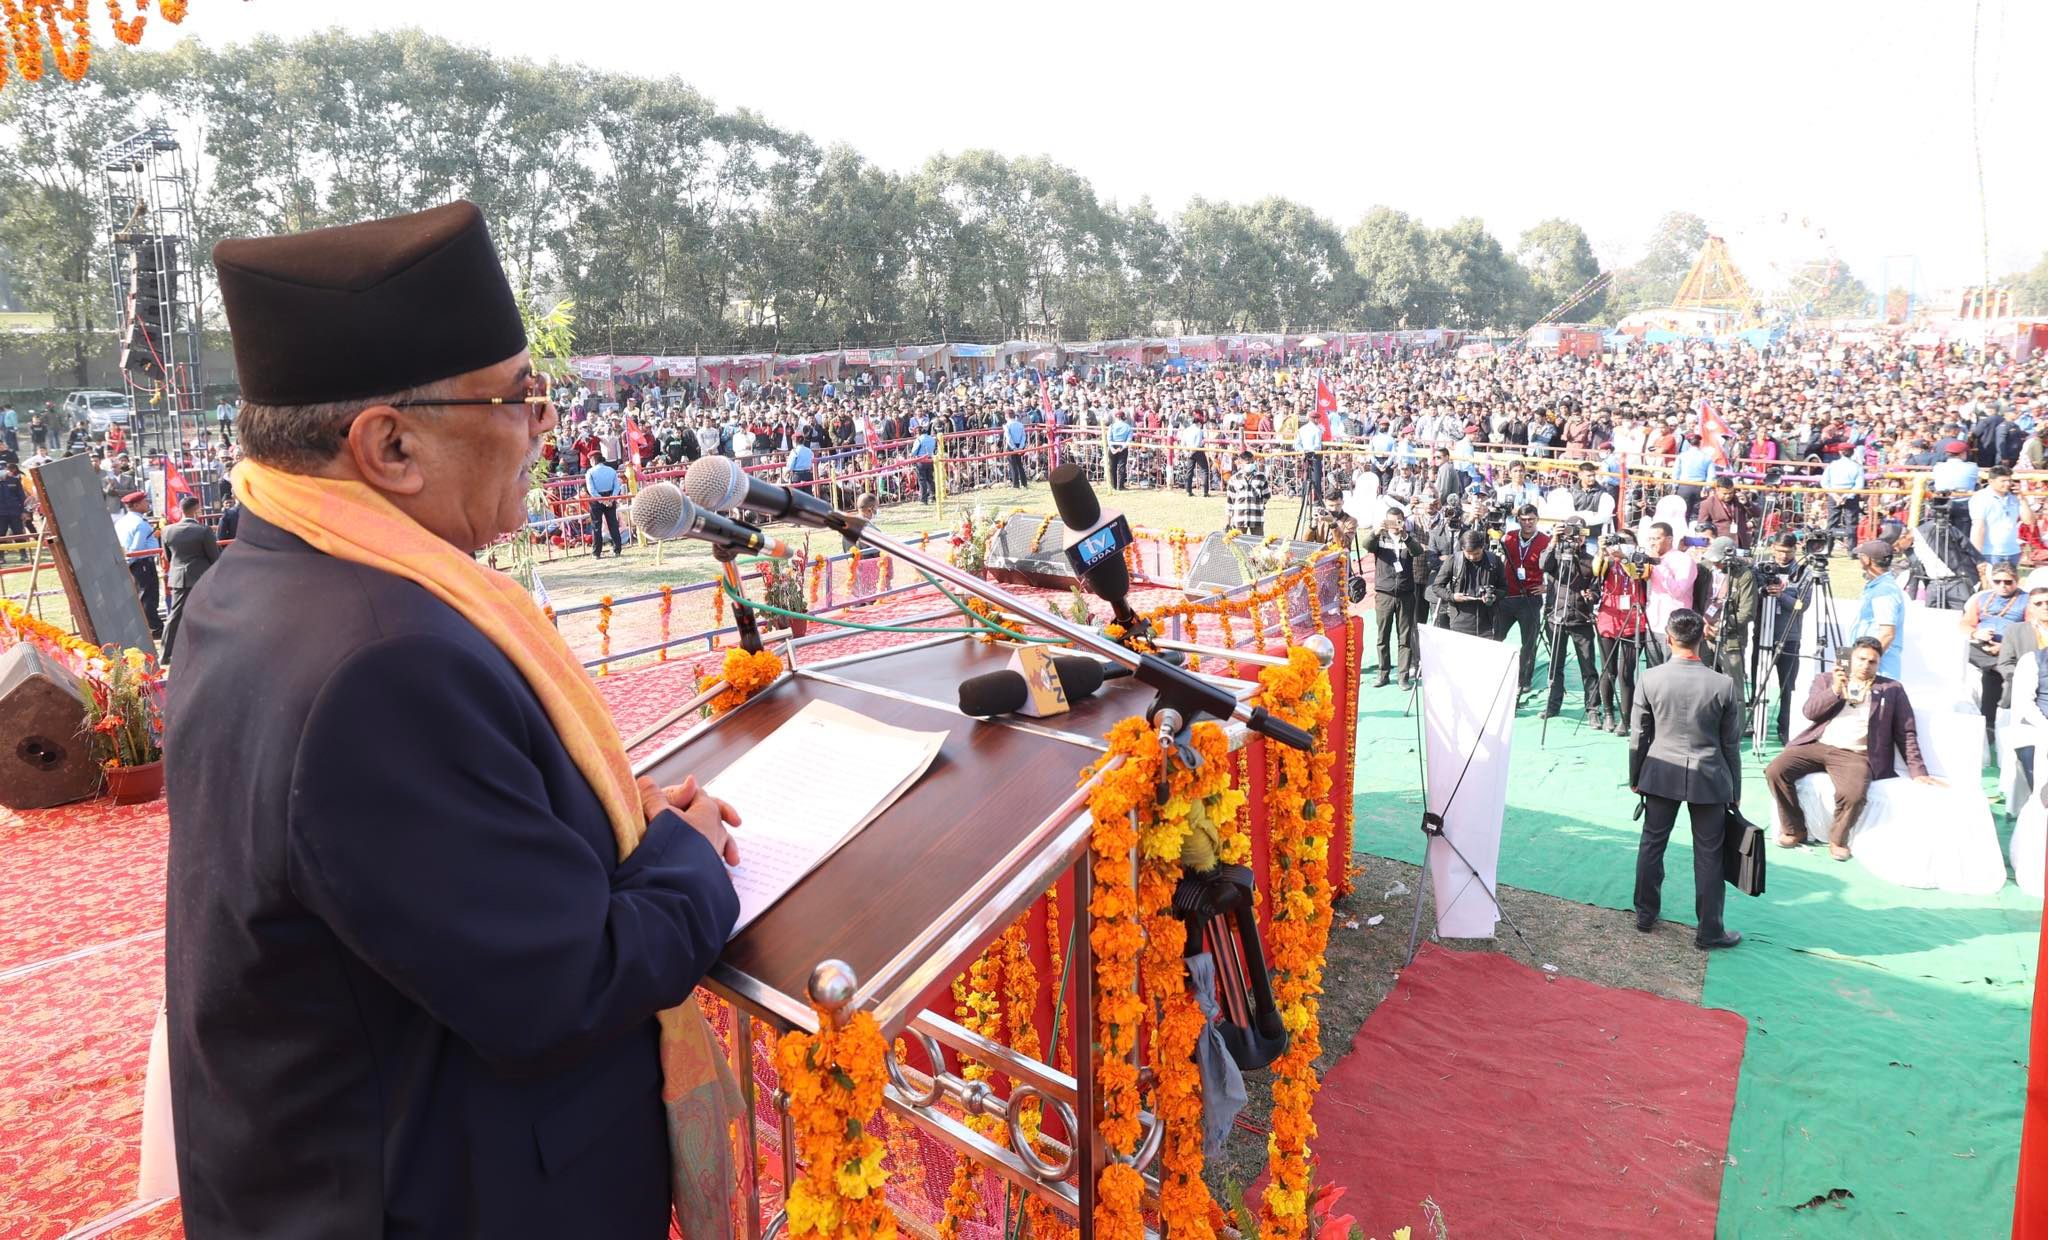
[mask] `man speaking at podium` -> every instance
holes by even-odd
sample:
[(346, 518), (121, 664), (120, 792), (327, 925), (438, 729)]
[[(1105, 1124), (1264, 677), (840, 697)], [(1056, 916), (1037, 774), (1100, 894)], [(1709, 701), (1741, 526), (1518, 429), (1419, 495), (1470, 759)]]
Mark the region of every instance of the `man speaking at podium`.
[(522, 524), (529, 471), (556, 416), (530, 366), (520, 314), (477, 208), (461, 201), (419, 214), (312, 233), (221, 242), (214, 257), (243, 392), (240, 538), (192, 592), (169, 694), (167, 774), (171, 823), (166, 958), (173, 1119), (185, 1228), (190, 1237), (667, 1236), (672, 1199), (723, 1201), (730, 1169), (684, 1156), (671, 1171), (668, 1127), (699, 1124), (718, 1091), (707, 1031), (689, 998), (735, 924), (738, 903), (721, 857), (732, 813), (689, 782), (664, 791), (636, 780), (603, 702), (558, 635), (516, 583), (477, 564), (472, 552)]

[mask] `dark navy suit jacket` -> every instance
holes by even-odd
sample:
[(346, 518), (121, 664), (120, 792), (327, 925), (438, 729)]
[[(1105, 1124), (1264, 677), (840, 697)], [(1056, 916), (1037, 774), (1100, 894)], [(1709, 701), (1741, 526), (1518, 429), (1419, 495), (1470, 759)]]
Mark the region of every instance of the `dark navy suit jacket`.
[(480, 632), (416, 584), (317, 553), (300, 540), (247, 513), (237, 541), (191, 593), (169, 690), (166, 760), (171, 825), (166, 952), (172, 1088), (185, 1230), (194, 1238), (666, 1236), (669, 1168), (654, 1013), (685, 999), (721, 951), (738, 911), (730, 880), (710, 844), (669, 812), (622, 863), (605, 813), (517, 670)]

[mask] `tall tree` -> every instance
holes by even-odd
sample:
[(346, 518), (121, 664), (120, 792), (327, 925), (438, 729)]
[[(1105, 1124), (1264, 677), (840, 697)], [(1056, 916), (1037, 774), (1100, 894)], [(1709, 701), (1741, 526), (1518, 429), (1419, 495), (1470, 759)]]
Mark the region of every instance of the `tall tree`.
[(2000, 283), (2012, 291), (2014, 312), (2034, 314), (2048, 312), (2048, 253), (2044, 253), (2041, 259), (2031, 270), (2010, 274)]
[(1466, 217), (1428, 236), (1428, 271), (1441, 303), (1441, 324), (1461, 328), (1505, 328), (1515, 321), (1527, 297), (1527, 276), (1477, 217)]
[(1431, 238), (1428, 230), (1418, 221), (1404, 213), (1385, 206), (1375, 206), (1344, 238), (1360, 283), (1361, 312), (1366, 325), (1375, 328), (1435, 326), (1444, 307), (1443, 291), (1431, 276)]
[[(1531, 227), (1520, 236), (1515, 258), (1528, 274), (1529, 299), (1521, 308), (1521, 318), (1533, 323), (1561, 306), (1600, 273), (1600, 268), (1584, 230), (1577, 223), (1561, 218), (1549, 218)], [(1561, 314), (1565, 321), (1588, 322), (1596, 320), (1607, 301), (1604, 291), (1592, 294)]]
[(51, 71), (38, 84), (18, 80), (0, 95), (0, 252), (7, 254), (14, 296), (27, 310), (51, 315), (53, 328), (30, 337), (54, 374), (63, 374), (76, 386), (86, 384), (90, 359), (116, 347), (115, 314), (99, 151), (141, 127), (146, 77), (129, 58), (115, 56), (96, 66), (87, 81), (72, 85)]
[(1709, 230), (1704, 220), (1696, 214), (1674, 211), (1663, 216), (1644, 256), (1629, 268), (1617, 273), (1611, 291), (1609, 303), (1612, 313), (1619, 316), (1641, 309), (1668, 306), (1707, 240)]
[(1247, 307), (1253, 325), (1268, 330), (1335, 326), (1351, 315), (1357, 300), (1358, 277), (1337, 226), (1300, 204), (1281, 198), (1266, 198), (1244, 209), (1245, 227), (1260, 249), (1252, 304)]

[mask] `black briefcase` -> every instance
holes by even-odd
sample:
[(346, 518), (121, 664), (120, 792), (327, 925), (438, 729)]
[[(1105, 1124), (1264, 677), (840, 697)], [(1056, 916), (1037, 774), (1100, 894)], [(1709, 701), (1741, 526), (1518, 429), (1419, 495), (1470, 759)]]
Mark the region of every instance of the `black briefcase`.
[(1764, 894), (1766, 887), (1766, 857), (1764, 832), (1760, 827), (1743, 816), (1738, 807), (1731, 805), (1728, 810), (1724, 835), (1723, 854), (1724, 877), (1727, 882), (1746, 895), (1757, 896)]

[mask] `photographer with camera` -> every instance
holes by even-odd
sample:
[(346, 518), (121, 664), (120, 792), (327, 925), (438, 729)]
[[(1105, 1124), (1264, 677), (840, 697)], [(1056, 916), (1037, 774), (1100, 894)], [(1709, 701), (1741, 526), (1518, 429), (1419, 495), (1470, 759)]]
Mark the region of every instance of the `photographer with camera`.
[(1647, 581), (1652, 562), (1626, 529), (1604, 535), (1592, 566), (1599, 596), (1595, 618), (1598, 646), (1600, 720), (1595, 726), (1626, 735), (1632, 710), (1637, 667), (1647, 632)]
[(1534, 504), (1524, 503), (1515, 514), (1518, 525), (1504, 533), (1500, 540), (1500, 556), (1505, 577), (1505, 594), (1495, 615), (1497, 639), (1504, 639), (1510, 630), (1519, 629), (1518, 695), (1526, 695), (1532, 688), (1546, 580), (1543, 562), (1552, 537), (1538, 529), (1538, 510)]
[(1995, 739), (1997, 714), (2004, 694), (2004, 680), (1998, 666), (1998, 657), (2009, 629), (2026, 618), (2027, 596), (2019, 591), (2018, 569), (2001, 564), (1990, 572), (1990, 588), (1972, 595), (1963, 608), (1959, 623), (1968, 640), (1967, 656), (1970, 665), (1980, 676), (1980, 704), (1988, 737)]
[(1959, 611), (1985, 582), (1986, 562), (1969, 539), (1967, 510), (1958, 524), (1955, 507), (1930, 500), (1925, 506), (1921, 523), (1895, 544), (1895, 550), (1906, 555), (1906, 575), (1902, 585), (1910, 599), (1917, 594), (1928, 607)]
[(1758, 674), (1761, 678), (1765, 659), (1773, 661), (1778, 693), (1778, 711), (1775, 729), (1775, 742), (1783, 747), (1788, 737), (1791, 695), (1799, 681), (1804, 618), (1801, 601), (1810, 571), (1826, 572), (1827, 533), (1823, 530), (1808, 531), (1808, 547), (1817, 547), (1817, 571), (1801, 555), (1802, 536), (1787, 531), (1773, 539), (1768, 558), (1757, 562), (1754, 567), (1759, 596), (1759, 614), (1770, 608), (1772, 616), (1770, 647), (1759, 652)]
[[(1455, 561), (1461, 553), (1464, 535), (1467, 529), (1467, 513), (1473, 506), (1470, 502), (1439, 503), (1430, 492), (1428, 503), (1437, 505), (1435, 516), (1427, 525), (1422, 535), (1428, 558), (1428, 581), (1433, 583), (1445, 564)], [(1440, 606), (1435, 612), (1433, 622), (1441, 626), (1447, 624), (1447, 616)], [(1434, 593), (1428, 593), (1427, 597), (1434, 599)]]
[(1663, 640), (1670, 616), (1678, 610), (1704, 611), (1709, 582), (1690, 553), (1675, 546), (1676, 534), (1668, 523), (1659, 521), (1650, 526), (1648, 550), (1652, 563), (1648, 581), (1648, 613), (1651, 641), (1647, 649), (1653, 667), (1669, 656)]
[(1375, 688), (1390, 683), (1392, 640), (1398, 634), (1401, 688), (1407, 689), (1416, 670), (1415, 628), (1424, 588), (1429, 579), (1426, 548), (1410, 529), (1401, 508), (1390, 505), (1381, 527), (1365, 534), (1362, 550), (1373, 558), (1374, 608), (1379, 662)]
[(1554, 718), (1562, 711), (1565, 673), (1564, 644), (1569, 641), (1578, 661), (1583, 709), (1595, 728), (1605, 730), (1605, 718), (1598, 701), (1600, 679), (1594, 657), (1594, 615), (1600, 596), (1599, 583), (1587, 545), (1587, 529), (1580, 517), (1572, 516), (1559, 524), (1555, 540), (1544, 550), (1541, 568), (1554, 584), (1547, 624), (1551, 636), (1547, 702), (1541, 717)]
[(1488, 537), (1483, 530), (1465, 529), (1460, 536), (1459, 552), (1445, 559), (1432, 583), (1431, 594), (1437, 605), (1440, 622), (1453, 631), (1481, 637), (1495, 638), (1496, 612), (1504, 592), (1504, 580), (1501, 562), (1488, 548)]
[(1705, 647), (1708, 663), (1733, 679), (1739, 701), (1746, 701), (1745, 674), (1750, 628), (1756, 617), (1758, 605), (1758, 585), (1747, 558), (1729, 537), (1716, 537), (1701, 558), (1709, 581), (1706, 605), (1701, 611), (1706, 631)]

